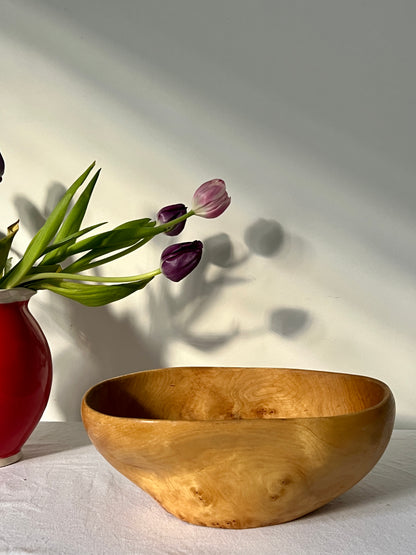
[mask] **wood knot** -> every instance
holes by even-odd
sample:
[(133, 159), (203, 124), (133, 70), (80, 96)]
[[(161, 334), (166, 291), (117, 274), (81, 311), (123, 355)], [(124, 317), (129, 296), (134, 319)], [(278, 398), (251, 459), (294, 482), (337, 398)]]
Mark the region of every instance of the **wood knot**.
[(286, 492), (287, 488), (293, 481), (291, 477), (287, 476), (277, 481), (272, 488), (272, 493), (270, 493), (269, 497), (271, 501), (275, 502), (276, 501), (283, 496)]
[(209, 497), (204, 494), (204, 492), (199, 489), (193, 486), (190, 490), (194, 497), (200, 502), (204, 505), (209, 505), (210, 501)]
[(276, 414), (276, 410), (272, 408), (260, 407), (256, 409), (256, 415), (261, 418), (269, 417), (274, 415)]

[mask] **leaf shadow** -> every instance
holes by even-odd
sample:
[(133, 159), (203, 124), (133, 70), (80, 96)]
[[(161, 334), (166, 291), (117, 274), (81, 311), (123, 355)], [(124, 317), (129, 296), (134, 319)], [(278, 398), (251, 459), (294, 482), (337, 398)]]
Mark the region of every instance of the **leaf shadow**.
[[(276, 220), (258, 219), (246, 228), (244, 235), (246, 250), (237, 252), (230, 236), (224, 232), (205, 238), (203, 258), (195, 271), (187, 277), (184, 283), (174, 284), (165, 279), (145, 289), (145, 299), (135, 300), (131, 298), (128, 312), (117, 313), (111, 306), (89, 308), (64, 298), (54, 298), (42, 307), (46, 313), (54, 313), (55, 325), (63, 330), (71, 344), (54, 356), (54, 380), (52, 396), (64, 420), (80, 420), (79, 408), (81, 399), (86, 390), (97, 382), (122, 374), (167, 366), (169, 359), (169, 350), (172, 342), (182, 342), (201, 352), (210, 353), (222, 348), (245, 333), (237, 323), (224, 330), (197, 331), (197, 323), (204, 318), (213, 306), (226, 309), (227, 290), (248, 281), (243, 270), (253, 256), (278, 257), (290, 244), (289, 235)], [(59, 183), (54, 183), (49, 187), (44, 208), (39, 210), (27, 197), (20, 196), (15, 199), (17, 209), (22, 215), (22, 222), (32, 234), (37, 231), (49, 213), (65, 192), (65, 188)], [(269, 329), (282, 336), (296, 338), (310, 325), (311, 316), (297, 307), (276, 308), (270, 315)], [(147, 322), (135, 315), (135, 306), (138, 311), (145, 309)], [(63, 319), (60, 324), (57, 313), (61, 313)], [(258, 332), (267, 333), (267, 326)], [(158, 237), (157, 242), (166, 238)]]
[(53, 209), (65, 193), (65, 188), (63, 184), (54, 181), (47, 190), (47, 195), (44, 208), (43, 210), (39, 210), (35, 204), (24, 195), (16, 195), (14, 198), (14, 204), (20, 219), (21, 224), (24, 225), (32, 236), (36, 234), (43, 225)]

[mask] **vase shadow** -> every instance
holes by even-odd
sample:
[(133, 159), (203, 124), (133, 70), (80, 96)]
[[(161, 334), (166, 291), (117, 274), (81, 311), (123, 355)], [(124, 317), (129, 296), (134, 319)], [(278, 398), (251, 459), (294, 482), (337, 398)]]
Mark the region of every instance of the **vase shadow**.
[(91, 444), (87, 434), (81, 422), (72, 422), (70, 426), (63, 422), (40, 422), (22, 449), (23, 460), (28, 460), (51, 455), (65, 451), (81, 448)]

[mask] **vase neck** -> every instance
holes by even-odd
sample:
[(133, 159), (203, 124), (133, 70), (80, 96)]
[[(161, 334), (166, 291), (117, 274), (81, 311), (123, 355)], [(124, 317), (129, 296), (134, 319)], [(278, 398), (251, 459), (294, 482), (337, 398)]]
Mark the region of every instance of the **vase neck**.
[(26, 288), (20, 287), (21, 288), (4, 289), (0, 289), (0, 304), (6, 304), (16, 302), (22, 302), (27, 301), (37, 292)]

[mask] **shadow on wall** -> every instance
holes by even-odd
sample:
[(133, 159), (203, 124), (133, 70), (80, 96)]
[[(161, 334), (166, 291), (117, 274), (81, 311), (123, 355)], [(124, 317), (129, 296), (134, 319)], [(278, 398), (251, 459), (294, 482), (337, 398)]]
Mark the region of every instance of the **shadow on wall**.
[[(60, 297), (61, 309), (65, 316), (65, 326), (71, 328), (70, 342), (79, 341), (78, 349), (70, 346), (54, 358), (54, 376), (53, 397), (64, 420), (79, 420), (80, 401), (85, 391), (97, 382), (125, 373), (167, 366), (166, 351), (171, 341), (180, 341), (204, 352), (211, 352), (224, 346), (238, 336), (251, 333), (235, 327), (224, 333), (195, 333), (194, 322), (204, 315), (222, 290), (246, 281), (244, 277), (238, 276), (238, 269), (246, 265), (253, 256), (274, 257), (279, 255), (288, 237), (279, 223), (273, 220), (258, 219), (245, 230), (244, 241), (247, 248), (245, 253), (237, 256), (230, 237), (225, 232), (212, 236), (204, 241), (204, 254), (200, 264), (186, 280), (186, 287), (176, 288), (174, 295), (169, 280), (160, 280), (157, 292), (150, 287), (146, 289), (148, 303), (147, 316), (150, 323), (142, 330), (140, 318), (129, 314), (118, 315), (108, 306), (91, 308)], [(297, 307), (277, 307), (269, 314), (269, 329), (258, 330), (260, 334), (270, 330), (283, 338), (297, 338), (310, 326), (311, 318), (307, 311)], [(62, 185), (55, 183), (49, 188), (45, 208), (42, 212), (25, 197), (16, 197), (15, 204), (23, 224), (32, 235), (40, 228), (53, 207), (66, 190)], [(208, 278), (211, 267), (215, 267), (214, 277)]]
[[(244, 235), (245, 242), (251, 253), (265, 257), (271, 257), (277, 255), (283, 248), (288, 239), (288, 235), (277, 221), (273, 220), (259, 219), (247, 228)], [(294, 338), (300, 335), (309, 328), (312, 320), (310, 314), (306, 310), (296, 307), (279, 307), (274, 309), (270, 312), (268, 326), (271, 331), (282, 337), (289, 338)]]

